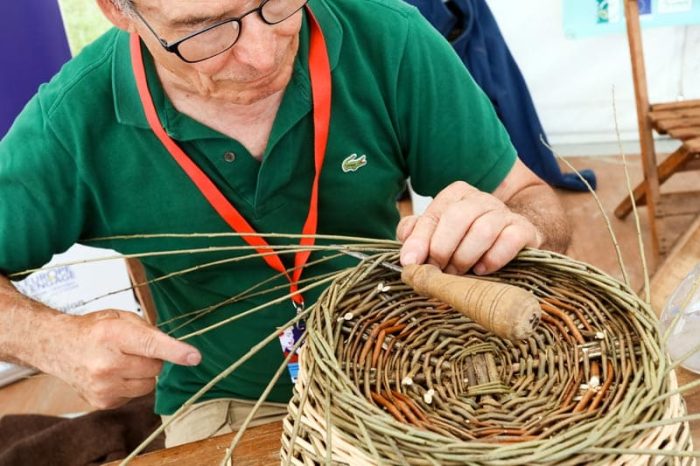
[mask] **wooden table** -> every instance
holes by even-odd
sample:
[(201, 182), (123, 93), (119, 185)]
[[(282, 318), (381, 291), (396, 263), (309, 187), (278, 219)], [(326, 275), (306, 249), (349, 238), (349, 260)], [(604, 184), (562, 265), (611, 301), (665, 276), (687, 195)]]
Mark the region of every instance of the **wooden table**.
[[(668, 297), (695, 266), (700, 263), (700, 217), (698, 217), (687, 231), (678, 241), (656, 272), (651, 282), (651, 300), (652, 306), (658, 313), (662, 311)], [(690, 393), (686, 393), (685, 397), (688, 413), (693, 414), (700, 413), (700, 388)], [(681, 386), (697, 379), (699, 376), (681, 368), (677, 372), (679, 385)], [(690, 423), (693, 440), (694, 449), (700, 452), (700, 420)]]
[[(202, 466), (219, 466), (236, 433), (232, 433), (217, 437), (154, 452), (137, 457), (129, 464), (137, 466), (193, 465)], [(233, 463), (237, 466), (267, 466), (279, 463), (279, 454), (281, 446), (282, 420), (265, 425), (249, 428), (244, 435), (235, 451)], [(115, 461), (104, 466), (116, 466), (121, 462)]]

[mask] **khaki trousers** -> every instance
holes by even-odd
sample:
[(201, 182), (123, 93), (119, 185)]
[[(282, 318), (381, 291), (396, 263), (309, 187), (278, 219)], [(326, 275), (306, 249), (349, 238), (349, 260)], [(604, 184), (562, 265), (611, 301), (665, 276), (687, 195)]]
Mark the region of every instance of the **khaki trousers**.
[[(232, 432), (238, 430), (254, 406), (254, 401), (229, 398), (205, 401), (194, 405), (165, 428), (165, 444), (167, 448)], [(287, 404), (266, 402), (257, 411), (249, 427), (265, 424), (283, 419), (287, 413)], [(168, 415), (161, 416), (164, 423), (173, 417)]]

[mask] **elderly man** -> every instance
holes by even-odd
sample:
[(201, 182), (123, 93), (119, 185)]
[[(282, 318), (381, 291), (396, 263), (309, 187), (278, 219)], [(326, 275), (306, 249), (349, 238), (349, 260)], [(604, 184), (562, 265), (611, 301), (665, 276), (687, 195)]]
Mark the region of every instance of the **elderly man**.
[[(244, 244), (240, 238), (161, 238), (139, 242), (119, 239), (119, 235), (241, 231), (340, 234), (402, 240), (401, 263), (431, 262), (451, 273), (489, 274), (504, 265), (525, 246), (564, 250), (570, 233), (553, 191), (520, 163), (490, 104), (450, 48), (413, 8), (395, 0), (250, 0), (97, 0), (115, 28), (90, 45), (33, 98), (0, 145), (0, 278), (0, 358), (33, 366), (66, 380), (97, 408), (107, 408), (152, 391), (157, 379), (156, 411), (166, 417), (230, 363), (295, 314), (289, 302), (182, 342), (121, 311), (107, 310), (82, 317), (69, 317), (18, 294), (5, 276), (45, 263), (53, 255), (84, 239), (111, 237), (98, 243), (127, 253)], [(162, 328), (178, 337), (235, 314), (272, 298), (251, 296), (184, 326), (174, 318), (217, 302), (279, 274), (277, 270), (294, 266), (291, 259), (276, 257), (213, 266), (160, 281), (152, 286)], [(203, 401), (167, 431), (169, 446), (235, 428), (283, 358), (279, 344), (272, 344), (209, 392)], [(230, 256), (214, 252), (204, 255), (158, 255), (143, 259), (150, 278)], [(394, 202), (409, 176), (417, 193), (436, 197), (425, 213), (399, 221)], [(276, 385), (260, 415), (263, 421), (281, 416), (293, 383), (287, 378)], [(343, 265), (339, 261), (304, 270), (305, 279)]]

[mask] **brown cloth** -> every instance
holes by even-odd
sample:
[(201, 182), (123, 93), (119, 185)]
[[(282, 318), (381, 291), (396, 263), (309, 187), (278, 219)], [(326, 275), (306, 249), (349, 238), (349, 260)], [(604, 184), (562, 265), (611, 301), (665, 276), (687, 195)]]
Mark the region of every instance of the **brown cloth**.
[[(61, 466), (95, 465), (124, 458), (161, 424), (160, 417), (153, 413), (154, 399), (151, 395), (133, 400), (120, 408), (93, 412), (76, 418), (68, 419), (59, 417), (36, 415), (10, 415), (0, 418), (0, 466), (40, 466), (44, 465)], [(165, 440), (160, 436), (145, 451), (151, 451), (162, 448)]]

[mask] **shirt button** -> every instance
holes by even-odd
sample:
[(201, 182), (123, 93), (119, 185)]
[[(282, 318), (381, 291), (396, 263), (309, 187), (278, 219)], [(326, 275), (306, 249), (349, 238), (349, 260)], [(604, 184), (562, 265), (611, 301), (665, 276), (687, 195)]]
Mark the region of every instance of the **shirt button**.
[(224, 153), (224, 160), (229, 163), (234, 162), (236, 157), (235, 153), (233, 152), (228, 152)]

